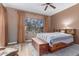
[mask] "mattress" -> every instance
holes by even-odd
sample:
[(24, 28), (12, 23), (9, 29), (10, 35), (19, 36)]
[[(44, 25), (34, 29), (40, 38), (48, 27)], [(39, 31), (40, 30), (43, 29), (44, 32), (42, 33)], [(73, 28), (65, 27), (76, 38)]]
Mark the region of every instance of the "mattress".
[(63, 33), (59, 32), (56, 32), (52, 33), (38, 33), (36, 37), (47, 42), (47, 44), (48, 42), (50, 46), (53, 44), (61, 42), (65, 43), (69, 43), (73, 42), (73, 36), (70, 34)]

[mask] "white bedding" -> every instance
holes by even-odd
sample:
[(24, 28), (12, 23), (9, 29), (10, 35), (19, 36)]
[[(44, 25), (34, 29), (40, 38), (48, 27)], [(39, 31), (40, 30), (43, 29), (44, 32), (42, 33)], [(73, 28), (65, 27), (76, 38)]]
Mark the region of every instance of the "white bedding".
[(39, 33), (37, 34), (37, 38), (41, 39), (49, 43), (50, 46), (53, 44), (61, 42), (68, 43), (74, 42), (73, 41), (73, 36), (70, 34), (63, 33), (59, 32), (56, 32), (52, 33)]
[(54, 41), (52, 44), (55, 44), (60, 42), (67, 43), (68, 44), (73, 42), (73, 38), (69, 38), (71, 39), (62, 40), (62, 39)]

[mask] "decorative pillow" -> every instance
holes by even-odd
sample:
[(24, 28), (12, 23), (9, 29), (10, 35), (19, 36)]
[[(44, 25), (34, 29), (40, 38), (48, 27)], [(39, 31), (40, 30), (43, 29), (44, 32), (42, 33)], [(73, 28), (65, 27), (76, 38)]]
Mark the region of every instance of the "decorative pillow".
[(0, 56), (3, 55), (4, 51), (5, 50), (0, 50)]
[(65, 30), (63, 29), (59, 31), (65, 33)]

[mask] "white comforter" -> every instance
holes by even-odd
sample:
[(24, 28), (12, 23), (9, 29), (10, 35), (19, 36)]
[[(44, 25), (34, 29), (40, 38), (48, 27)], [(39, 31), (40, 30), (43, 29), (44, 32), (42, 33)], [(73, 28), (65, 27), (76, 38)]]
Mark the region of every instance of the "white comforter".
[(53, 33), (39, 33), (37, 34), (37, 38), (41, 39), (49, 43), (50, 46), (53, 44), (61, 42), (68, 43), (73, 42), (73, 36), (70, 34), (63, 33), (59, 32), (55, 32)]

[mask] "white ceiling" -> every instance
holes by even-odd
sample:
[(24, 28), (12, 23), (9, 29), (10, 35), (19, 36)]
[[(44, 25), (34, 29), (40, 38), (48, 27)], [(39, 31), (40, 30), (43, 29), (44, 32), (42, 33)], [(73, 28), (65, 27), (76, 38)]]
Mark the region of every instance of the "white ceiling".
[(77, 3), (53, 3), (54, 6), (56, 6), (56, 9), (51, 9), (53, 8), (49, 7), (48, 8), (45, 12), (44, 10), (45, 6), (42, 6), (40, 5), (44, 3), (4, 3), (3, 5), (7, 7), (9, 7), (19, 9), (26, 11), (37, 13), (50, 16), (61, 11), (70, 7), (76, 4)]

